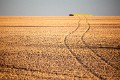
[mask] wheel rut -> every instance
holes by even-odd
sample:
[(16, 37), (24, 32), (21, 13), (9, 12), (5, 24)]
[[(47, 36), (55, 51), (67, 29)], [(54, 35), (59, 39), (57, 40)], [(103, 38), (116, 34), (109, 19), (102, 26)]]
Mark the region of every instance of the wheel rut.
[[(63, 76), (69, 77), (80, 78), (85, 78), (87, 77), (82, 77), (75, 75), (65, 74), (59, 73), (45, 72), (44, 72), (40, 70), (29, 69), (25, 68), (17, 67), (13, 65), (10, 65), (0, 64), (0, 67), (4, 68), (8, 68), (13, 69), (20, 70), (33, 72), (37, 72), (50, 75), (57, 76), (58, 76), (58, 77), (62, 75)], [(0, 72), (4, 73), (3, 72), (9, 73), (10, 72), (5, 70), (4, 72), (4, 70), (0, 70)], [(30, 75), (38, 78), (40, 78), (40, 76), (34, 75)], [(21, 75), (22, 75), (22, 74), (21, 73)], [(53, 76), (53, 78), (54, 78), (54, 77)]]
[[(64, 43), (67, 48), (72, 55), (73, 55), (78, 62), (79, 63), (87, 70), (95, 76), (101, 80), (106, 80), (106, 78), (102, 76), (102, 75), (97, 72), (95, 72), (97, 71), (93, 69), (84, 63), (82, 59), (81, 55), (78, 55), (70, 48), (69, 43), (66, 42), (68, 41), (70, 36), (76, 32), (80, 27), (80, 22), (81, 20), (79, 16), (76, 16), (79, 18), (78, 25), (75, 30), (74, 30), (67, 35), (66, 35), (64, 39)], [(113, 70), (117, 68), (114, 67), (106, 60), (99, 55), (97, 54), (96, 53), (93, 49), (92, 50), (90, 46), (89, 48), (89, 45), (84, 41), (84, 37), (86, 33), (90, 30), (90, 24), (89, 24), (87, 19), (85, 15), (84, 17), (87, 25), (88, 26), (84, 33), (82, 35), (80, 39), (77, 43), (81, 40), (83, 44), (84, 44), (86, 48), (90, 50), (94, 55), (95, 56), (89, 55), (92, 56), (94, 59), (96, 56), (100, 59), (97, 61), (101, 61), (98, 63), (102, 63), (101, 62), (107, 65), (107, 67), (111, 67), (109, 68)], [(104, 70), (100, 69), (101, 70), (104, 72)], [(107, 75), (106, 72), (105, 75)]]
[[(100, 57), (101, 60), (105, 62), (105, 63), (109, 65), (115, 69), (118, 70), (118, 68), (113, 66), (109, 61), (103, 58), (98, 54), (97, 53), (97, 52), (90, 47), (86, 42), (84, 39), (85, 34), (91, 29), (89, 28), (91, 28), (89, 23), (86, 17), (85, 16), (86, 22), (86, 24), (89, 26), (85, 33), (82, 35), (81, 39), (83, 43), (84, 44), (85, 44), (87, 48), (91, 50), (96, 56)], [(118, 49), (120, 48), (112, 47), (100, 47), (103, 48), (107, 48)]]

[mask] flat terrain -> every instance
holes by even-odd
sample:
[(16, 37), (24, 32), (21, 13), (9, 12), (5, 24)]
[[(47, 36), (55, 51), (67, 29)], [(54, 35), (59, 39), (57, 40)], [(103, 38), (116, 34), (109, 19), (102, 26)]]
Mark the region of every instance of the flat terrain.
[(74, 17), (68, 16), (60, 16), (44, 17), (46, 16), (41, 17), (37, 16), (38, 17), (12, 17), (9, 16), (5, 17), (0, 17), (0, 80), (120, 80), (120, 17), (110, 16), (72, 16)]

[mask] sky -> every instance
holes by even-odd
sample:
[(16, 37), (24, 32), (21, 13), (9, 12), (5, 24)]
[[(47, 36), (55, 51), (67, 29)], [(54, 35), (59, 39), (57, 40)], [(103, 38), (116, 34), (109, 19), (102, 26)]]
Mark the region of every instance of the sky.
[(0, 0), (0, 16), (68, 16), (68, 15), (73, 13), (88, 14), (100, 16), (120, 16), (120, 0)]

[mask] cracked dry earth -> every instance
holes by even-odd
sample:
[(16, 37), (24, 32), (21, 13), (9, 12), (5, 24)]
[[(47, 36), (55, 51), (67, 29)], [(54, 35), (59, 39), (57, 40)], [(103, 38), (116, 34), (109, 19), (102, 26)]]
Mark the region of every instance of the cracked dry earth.
[(61, 17), (63, 16), (41, 17), (12, 17), (8, 16), (6, 17), (0, 17), (0, 80), (120, 80), (120, 17), (110, 16), (75, 16), (71, 17), (67, 16)]

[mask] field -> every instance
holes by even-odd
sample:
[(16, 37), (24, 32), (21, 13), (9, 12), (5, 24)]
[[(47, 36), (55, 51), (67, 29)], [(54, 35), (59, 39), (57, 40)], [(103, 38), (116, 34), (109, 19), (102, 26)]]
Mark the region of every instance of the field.
[(110, 16), (64, 16), (38, 17), (40, 16), (34, 17), (12, 17), (8, 16), (6, 17), (0, 17), (0, 80), (120, 80), (120, 17)]

